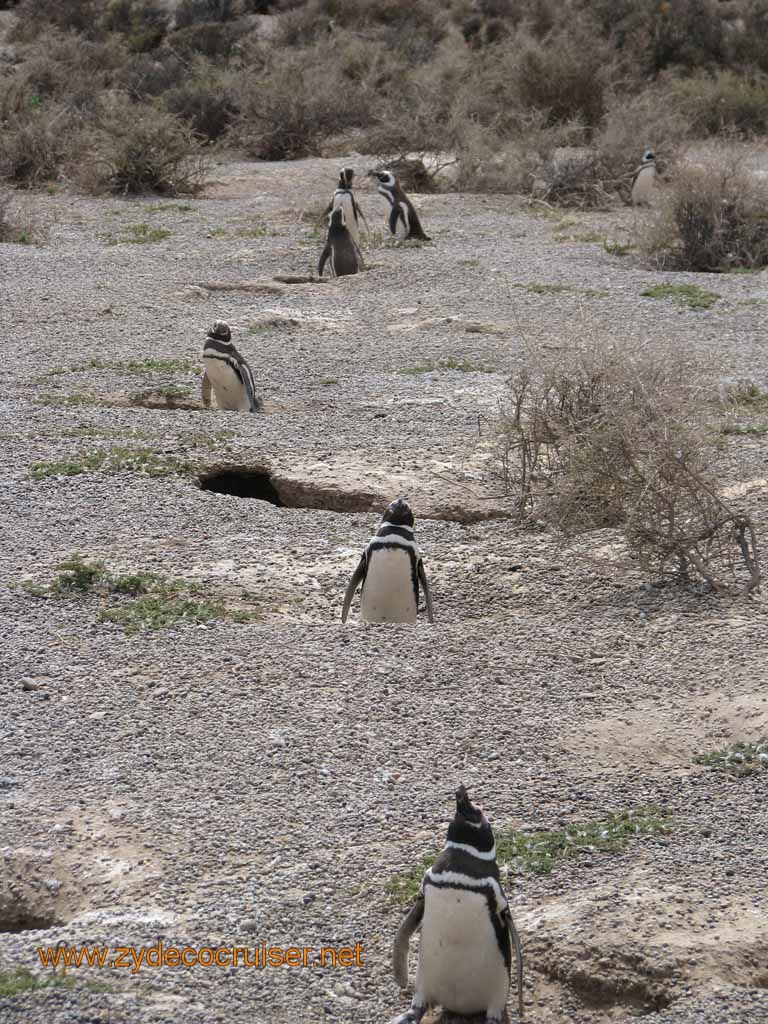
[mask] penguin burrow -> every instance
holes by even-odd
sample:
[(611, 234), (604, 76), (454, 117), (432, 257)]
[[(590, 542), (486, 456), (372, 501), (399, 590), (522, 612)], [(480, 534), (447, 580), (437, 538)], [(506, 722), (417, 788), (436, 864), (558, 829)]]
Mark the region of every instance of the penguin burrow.
[(201, 383), (201, 395), (203, 404), (207, 409), (211, 404), (211, 391), (213, 391), (218, 409), (252, 412), (259, 412), (264, 407), (261, 399), (256, 396), (253, 374), (248, 364), (232, 342), (229, 325), (225, 321), (217, 320), (208, 334), (203, 349), (204, 372)]
[(434, 621), (431, 598), (420, 550), (414, 538), (414, 516), (406, 501), (399, 497), (386, 508), (378, 531), (367, 546), (345, 592), (341, 620), (346, 623), (351, 603), (358, 587), (362, 584), (361, 605), (361, 618), (367, 622), (413, 623), (417, 619), (420, 585), (423, 589), (429, 623)]
[(520, 940), (500, 880), (494, 836), (482, 809), (472, 803), (463, 784), (456, 792), (456, 812), (448, 830), (444, 849), (424, 876), (418, 897), (398, 930), (393, 946), (393, 971), (398, 984), (404, 989), (408, 982), (408, 948), (411, 935), (420, 927), (421, 933), (415, 988), (410, 1008), (395, 1018), (390, 1024), (418, 1024), (430, 1006), (439, 1005), (449, 1012), (467, 1016), (485, 1014), (485, 1024), (501, 1024), (510, 990), (511, 944), (515, 947), (519, 1018), (523, 1018), (523, 964)]

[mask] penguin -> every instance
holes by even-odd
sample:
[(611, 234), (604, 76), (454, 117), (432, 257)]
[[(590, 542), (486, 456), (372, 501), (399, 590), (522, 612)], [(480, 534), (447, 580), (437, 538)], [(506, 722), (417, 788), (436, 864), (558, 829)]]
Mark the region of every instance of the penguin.
[(211, 391), (215, 392), (216, 402), (219, 409), (252, 412), (260, 412), (263, 406), (261, 399), (255, 396), (255, 390), (253, 374), (248, 364), (231, 341), (231, 330), (226, 322), (217, 320), (207, 335), (203, 350), (203, 360), (204, 370), (201, 386), (202, 401), (205, 408), (211, 407)]
[(419, 598), (419, 586), (423, 588), (428, 619), (431, 624), (434, 620), (431, 598), (420, 550), (414, 538), (414, 516), (406, 501), (399, 498), (389, 504), (383, 515), (380, 527), (367, 546), (345, 592), (342, 613), (342, 623), (346, 622), (350, 606), (358, 586), (362, 584), (361, 603), (361, 616), (365, 622), (416, 622)]
[(359, 230), (359, 221), (363, 221), (367, 232), (369, 232), (367, 221), (352, 191), (352, 185), (354, 174), (354, 168), (342, 168), (339, 175), (339, 182), (332, 199), (324, 211), (323, 217), (327, 217), (332, 210), (340, 206), (344, 209), (345, 224), (355, 244), (359, 247), (360, 243)]
[(325, 265), (328, 261), (332, 277), (336, 277), (357, 274), (363, 265), (361, 253), (345, 224), (345, 215), (343, 206), (338, 206), (331, 211), (328, 222), (329, 226), (325, 245), (318, 264), (318, 276), (322, 278)]
[(398, 240), (415, 239), (426, 241), (431, 239), (425, 234), (415, 209), (394, 175), (387, 171), (370, 171), (368, 176), (375, 177), (378, 181), (378, 192), (390, 203), (389, 230)]
[(424, 876), (418, 897), (398, 930), (393, 947), (393, 973), (402, 989), (408, 986), (408, 948), (411, 935), (420, 927), (421, 933), (415, 989), (410, 1009), (392, 1020), (390, 1024), (417, 1024), (430, 1006), (441, 1005), (445, 1011), (462, 1016), (485, 1015), (485, 1024), (500, 1024), (505, 1011), (510, 985), (511, 961), (511, 941), (515, 946), (519, 1018), (523, 1018), (523, 966), (521, 945), (500, 880), (493, 832), (482, 810), (472, 803), (465, 787), (461, 784), (456, 792), (456, 813), (448, 829), (444, 850)]
[(632, 182), (631, 199), (632, 205), (649, 205), (652, 192), (654, 188), (657, 171), (654, 153), (650, 150), (645, 150), (641, 163), (634, 173)]

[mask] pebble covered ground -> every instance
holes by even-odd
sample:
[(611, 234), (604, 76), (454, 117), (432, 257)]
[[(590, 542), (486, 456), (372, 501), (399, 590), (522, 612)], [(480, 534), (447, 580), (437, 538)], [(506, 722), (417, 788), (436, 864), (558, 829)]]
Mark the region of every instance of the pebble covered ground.
[[(726, 377), (768, 384), (766, 275), (662, 274), (607, 250), (602, 240), (626, 241), (635, 212), (534, 216), (511, 197), (444, 194), (416, 197), (431, 246), (368, 245), (366, 273), (331, 283), (280, 284), (274, 276), (307, 275), (321, 250), (315, 224), (343, 161), (367, 170), (364, 157), (283, 164), (220, 163), (201, 198), (175, 200), (35, 195), (32, 202), (51, 230), (43, 246), (0, 246), (0, 286), (6, 334), (0, 397), (0, 612), (3, 624), (0, 670), (0, 1023), (35, 1024), (386, 1022), (408, 1004), (390, 974), (390, 945), (404, 909), (387, 884), (441, 844), (458, 782), (464, 782), (498, 828), (553, 829), (652, 804), (670, 818), (667, 832), (637, 837), (619, 852), (587, 851), (544, 875), (510, 874), (505, 883), (526, 951), (526, 1019), (537, 1024), (595, 1024), (645, 1016), (657, 1024), (716, 1024), (768, 1021), (768, 805), (765, 772), (742, 778), (692, 762), (693, 754), (768, 735), (765, 599), (720, 598), (648, 582), (637, 570), (559, 550), (545, 535), (514, 531), (499, 486), (491, 478), (493, 423), (509, 372), (524, 356), (525, 338), (553, 344), (570, 333), (592, 329), (631, 347), (653, 338), (723, 358)], [(343, 589), (387, 501), (402, 493), (412, 502), (435, 605), (435, 625), (372, 627), (339, 621)], [(361, 967), (72, 969), (54, 984), (38, 964), (37, 946), (150, 946), (355, 946), (362, 947)], [(39, 594), (73, 551), (115, 573), (153, 572), (248, 613), (247, 622), (223, 618), (134, 632), (101, 617), (111, 600), (105, 590), (56, 598)], [(264, 416), (199, 408), (199, 359), (205, 332), (216, 317), (228, 320), (266, 403)], [(723, 476), (768, 537), (765, 434), (726, 437)], [(198, 477), (226, 465), (269, 473), (280, 494), (315, 507), (287, 507), (199, 488)], [(649, 285), (695, 283), (720, 297), (708, 310), (640, 296)], [(361, 185), (359, 200), (376, 233), (382, 231), (383, 201)], [(39, 982), (7, 995), (1, 986), (20, 967), (30, 967)], [(157, 477), (123, 467), (133, 451), (133, 466), (180, 469)], [(585, 545), (594, 556), (615, 538), (608, 531)], [(64, 476), (66, 462), (91, 470)]]

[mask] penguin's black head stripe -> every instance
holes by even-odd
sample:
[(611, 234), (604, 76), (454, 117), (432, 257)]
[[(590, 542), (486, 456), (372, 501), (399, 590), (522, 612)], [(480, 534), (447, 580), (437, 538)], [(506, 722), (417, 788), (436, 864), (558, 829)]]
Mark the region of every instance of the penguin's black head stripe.
[(414, 518), (413, 513), (410, 507), (404, 499), (399, 498), (389, 504), (382, 517), (382, 522), (387, 522), (395, 526), (407, 526), (412, 528), (414, 525)]
[(216, 320), (208, 336), (221, 340), (228, 341), (231, 339), (231, 332), (228, 324), (224, 321)]
[(339, 182), (339, 187), (343, 189), (350, 189), (352, 186), (354, 175), (354, 168), (343, 168), (340, 173)]
[(486, 852), (492, 850), (494, 846), (494, 840), (491, 828), (481, 809), (474, 805), (470, 799), (465, 787), (461, 784), (456, 793), (456, 812), (453, 820), (449, 826), (447, 837), (449, 841), (469, 846), (480, 852)]

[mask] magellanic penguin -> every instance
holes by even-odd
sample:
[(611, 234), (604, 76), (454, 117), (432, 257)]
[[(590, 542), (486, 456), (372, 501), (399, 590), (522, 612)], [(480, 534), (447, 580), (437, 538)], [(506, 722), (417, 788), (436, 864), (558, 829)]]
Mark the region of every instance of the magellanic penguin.
[(217, 320), (207, 335), (203, 350), (203, 359), (204, 371), (201, 385), (202, 403), (207, 408), (211, 403), (211, 390), (215, 395), (218, 409), (252, 412), (259, 412), (262, 408), (261, 398), (256, 397), (253, 374), (248, 364), (231, 341), (231, 330), (226, 322)]
[(366, 231), (369, 231), (366, 219), (353, 193), (352, 186), (354, 175), (354, 168), (342, 168), (339, 177), (339, 182), (332, 199), (322, 216), (327, 217), (333, 209), (341, 206), (344, 211), (345, 224), (355, 244), (359, 247), (360, 243), (359, 229), (360, 221), (365, 225)]
[(643, 155), (642, 162), (634, 173), (631, 194), (632, 205), (645, 205), (649, 204), (654, 187), (657, 170), (655, 156), (651, 150), (647, 150)]
[(393, 174), (387, 171), (370, 171), (369, 176), (375, 177), (378, 181), (378, 192), (390, 203), (389, 228), (391, 233), (400, 241), (411, 239), (429, 241), (430, 237), (425, 234), (416, 211), (408, 197)]
[(393, 964), (395, 978), (403, 989), (408, 984), (408, 948), (411, 935), (420, 927), (421, 933), (415, 989), (410, 1009), (393, 1020), (390, 1024), (418, 1024), (428, 1008), (439, 1004), (450, 1013), (467, 1016), (485, 1014), (485, 1024), (499, 1024), (504, 1014), (510, 987), (511, 957), (511, 938), (516, 956), (519, 1018), (523, 1018), (523, 969), (521, 945), (500, 880), (493, 832), (481, 809), (472, 804), (464, 785), (456, 791), (456, 813), (448, 829), (445, 847), (423, 879), (418, 897), (399, 929), (394, 943)]
[(363, 265), (361, 253), (345, 224), (345, 216), (343, 207), (339, 206), (332, 210), (329, 217), (329, 226), (325, 245), (318, 264), (318, 276), (322, 277), (326, 261), (329, 265), (332, 277), (336, 277), (357, 274)]
[(414, 516), (407, 502), (400, 498), (389, 504), (384, 513), (380, 527), (364, 551), (345, 593), (342, 612), (342, 622), (346, 622), (350, 606), (358, 586), (362, 584), (361, 605), (361, 617), (368, 623), (394, 622), (415, 622), (418, 610), (419, 588), (423, 588), (429, 622), (434, 622), (431, 598), (420, 550), (414, 538)]

